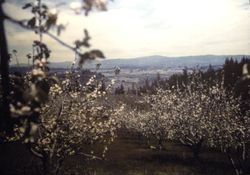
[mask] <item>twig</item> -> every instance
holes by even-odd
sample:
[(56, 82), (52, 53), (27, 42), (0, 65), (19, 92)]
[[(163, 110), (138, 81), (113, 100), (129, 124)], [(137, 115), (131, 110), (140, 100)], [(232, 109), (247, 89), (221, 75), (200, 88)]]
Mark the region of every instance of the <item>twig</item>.
[[(56, 41), (63, 46), (75, 52), (80, 55), (81, 53), (78, 51), (72, 46), (63, 41), (57, 37), (53, 34), (48, 31), (43, 31), (44, 35), (45, 34)], [(14, 24), (18, 25), (23, 28), (31, 31), (34, 31), (34, 29), (27, 26), (23, 23), (25, 21), (21, 20), (17, 20), (13, 18), (12, 18), (9, 16), (5, 15), (4, 18), (8, 20), (10, 22)]]

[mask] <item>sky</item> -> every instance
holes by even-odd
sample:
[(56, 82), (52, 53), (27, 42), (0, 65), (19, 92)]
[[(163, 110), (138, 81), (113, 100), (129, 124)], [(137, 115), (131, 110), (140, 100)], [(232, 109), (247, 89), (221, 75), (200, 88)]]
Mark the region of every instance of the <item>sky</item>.
[[(83, 15), (77, 15), (71, 10), (68, 5), (58, 8), (59, 15), (58, 24), (65, 24), (68, 26), (59, 38), (73, 46), (74, 40), (83, 38), (83, 28), (88, 29), (91, 37), (91, 49), (99, 49), (103, 51), (107, 58), (131, 58), (154, 55), (171, 56), (204, 55), (208, 54), (221, 55), (232, 55), (243, 54), (250, 55), (250, 0), (114, 0), (108, 4), (108, 11), (104, 12), (91, 12), (87, 18)], [(31, 51), (32, 41), (39, 38), (32, 32), (24, 30), (17, 26), (6, 22), (7, 36), (9, 46), (9, 50), (16, 49), (18, 52), (19, 62), (26, 62), (25, 55)], [(52, 51), (51, 61), (55, 62), (60, 61), (71, 61), (74, 57), (74, 53), (51, 39), (45, 36), (44, 40)], [(5, 12), (16, 19), (26, 19), (30, 17), (30, 13), (21, 9), (26, 0), (8, 0), (4, 5)], [(43, 0), (53, 7), (55, 1)], [(60, 0), (56, 3), (64, 1), (69, 3), (69, 0)]]

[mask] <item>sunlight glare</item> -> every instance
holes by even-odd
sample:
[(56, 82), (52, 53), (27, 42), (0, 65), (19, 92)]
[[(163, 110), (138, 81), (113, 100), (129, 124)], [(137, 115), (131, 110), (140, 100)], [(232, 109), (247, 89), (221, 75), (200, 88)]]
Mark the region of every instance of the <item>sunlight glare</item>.
[(77, 1), (73, 2), (70, 3), (70, 8), (74, 10), (77, 9), (81, 8), (82, 5), (81, 2)]

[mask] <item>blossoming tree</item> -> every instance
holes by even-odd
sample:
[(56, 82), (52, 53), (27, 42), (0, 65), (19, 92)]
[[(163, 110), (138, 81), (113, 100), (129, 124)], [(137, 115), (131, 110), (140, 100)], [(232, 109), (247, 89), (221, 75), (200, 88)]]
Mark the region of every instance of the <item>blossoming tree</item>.
[[(70, 78), (70, 72), (69, 77), (62, 81), (61, 84), (55, 84), (50, 87), (49, 102), (44, 105), (42, 109), (39, 125), (36, 126), (39, 128), (33, 128), (33, 130), (37, 130), (36, 134), (31, 138), (28, 139), (30, 151), (36, 156), (40, 158), (43, 164), (44, 174), (58, 174), (64, 160), (68, 156), (76, 154), (95, 159), (95, 158), (102, 159), (105, 155), (108, 149), (108, 146), (116, 136), (116, 131), (119, 126), (116, 119), (120, 114), (122, 110), (122, 106), (117, 107), (113, 106), (113, 107), (107, 105), (104, 102), (106, 94), (109, 90), (110, 86), (109, 85), (105, 91), (100, 91), (101, 85), (93, 76), (84, 86), (79, 83), (78, 84), (80, 76), (74, 79)], [(103, 150), (100, 156), (96, 155), (92, 145), (96, 143), (103, 145)], [(21, 138), (23, 133), (24, 129), (17, 127), (15, 136), (8, 139), (13, 140)], [(86, 149), (83, 145), (88, 145)]]

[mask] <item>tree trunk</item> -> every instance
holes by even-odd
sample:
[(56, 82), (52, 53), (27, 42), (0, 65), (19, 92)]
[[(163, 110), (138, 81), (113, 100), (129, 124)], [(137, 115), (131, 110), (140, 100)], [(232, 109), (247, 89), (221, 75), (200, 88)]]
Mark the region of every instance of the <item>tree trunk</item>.
[(45, 158), (42, 159), (43, 169), (43, 174), (46, 175), (53, 175), (51, 169), (52, 171), (51, 165), (51, 161), (49, 159)]
[(162, 150), (163, 146), (163, 139), (160, 138), (158, 141), (158, 149), (161, 150)]
[(193, 156), (194, 160), (200, 160), (200, 155), (202, 144), (203, 141), (201, 141), (191, 146), (192, 152), (193, 152)]
[(228, 152), (228, 157), (234, 169), (236, 175), (240, 175), (240, 172), (235, 163), (234, 158), (233, 160), (232, 155), (231, 157), (229, 153)]
[(247, 159), (242, 157), (241, 156), (241, 155), (230, 154), (230, 152), (226, 152), (227, 155), (230, 161), (232, 166), (234, 169), (236, 175), (242, 175), (249, 174), (249, 163)]
[(10, 116), (9, 101), (10, 88), (9, 69), (9, 58), (7, 42), (5, 32), (4, 24), (5, 16), (2, 6), (4, 2), (4, 0), (0, 0), (0, 41), (1, 63), (0, 62), (1, 70), (1, 76), (2, 96), (2, 106), (1, 113), (4, 114), (0, 119), (0, 129), (5, 130), (3, 131), (11, 132), (12, 130), (12, 121)]
[(55, 170), (55, 175), (59, 175), (60, 171), (61, 168), (64, 160), (63, 158), (59, 160), (58, 160)]
[(199, 160), (200, 159), (199, 155), (200, 157), (200, 147), (194, 146), (192, 149), (193, 154), (193, 158), (196, 160)]
[(59, 159), (55, 160), (52, 159), (54, 158), (45, 157), (43, 159), (42, 157), (43, 173), (45, 175), (59, 175), (64, 159), (64, 158)]

